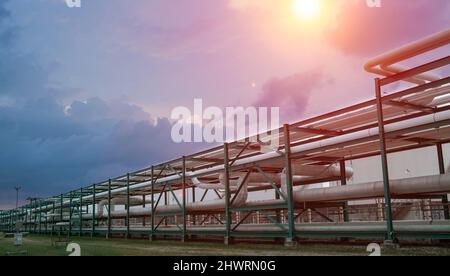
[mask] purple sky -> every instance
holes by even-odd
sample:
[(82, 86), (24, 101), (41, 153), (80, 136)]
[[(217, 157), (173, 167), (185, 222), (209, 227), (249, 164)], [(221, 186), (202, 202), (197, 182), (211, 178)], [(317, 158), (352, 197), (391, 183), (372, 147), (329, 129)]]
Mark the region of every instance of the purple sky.
[(194, 98), (202, 98), (205, 105), (228, 106), (280, 106), (283, 121), (293, 121), (365, 100), (373, 95), (373, 77), (363, 71), (363, 65), (368, 58), (427, 35), (450, 27), (450, 0), (383, 0), (383, 8), (368, 8), (363, 0), (322, 0), (321, 16), (314, 22), (306, 22), (294, 16), (291, 0), (82, 0), (82, 9), (68, 9), (63, 0), (0, 0), (0, 141), (2, 148), (0, 155), (0, 209), (11, 206), (15, 185), (23, 185), (23, 196), (47, 196), (63, 192), (192, 152), (208, 145), (172, 144), (170, 137), (170, 123), (167, 118), (174, 107), (181, 106), (192, 107)]

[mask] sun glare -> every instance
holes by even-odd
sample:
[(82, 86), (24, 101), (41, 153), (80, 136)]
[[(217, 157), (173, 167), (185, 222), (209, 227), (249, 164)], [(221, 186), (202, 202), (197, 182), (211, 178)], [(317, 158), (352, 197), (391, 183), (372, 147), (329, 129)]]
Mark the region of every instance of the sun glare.
[(303, 20), (311, 20), (315, 19), (319, 16), (321, 8), (321, 5), (320, 0), (293, 0), (293, 7), (295, 15), (299, 18)]

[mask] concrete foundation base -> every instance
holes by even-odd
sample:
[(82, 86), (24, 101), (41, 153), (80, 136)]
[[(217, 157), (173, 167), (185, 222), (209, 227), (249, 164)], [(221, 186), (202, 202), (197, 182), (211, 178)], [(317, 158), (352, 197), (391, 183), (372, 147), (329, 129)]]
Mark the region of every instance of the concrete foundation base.
[(383, 243), (383, 247), (387, 249), (399, 249), (400, 247), (399, 243), (395, 241), (389, 240), (385, 240)]
[(298, 242), (294, 240), (289, 238), (286, 238), (284, 244), (285, 247), (296, 247), (298, 243), (296, 243)]
[(225, 245), (229, 245), (233, 244), (234, 240), (232, 237), (225, 237), (224, 239), (224, 243)]

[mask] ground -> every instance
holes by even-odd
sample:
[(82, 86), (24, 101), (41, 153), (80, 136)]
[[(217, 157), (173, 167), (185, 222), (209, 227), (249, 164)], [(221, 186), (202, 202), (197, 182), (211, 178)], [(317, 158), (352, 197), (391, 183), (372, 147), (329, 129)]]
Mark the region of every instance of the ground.
[[(325, 256), (358, 255), (367, 256), (366, 246), (360, 245), (310, 244), (301, 244), (294, 248), (287, 248), (278, 244), (236, 244), (228, 247), (224, 245), (216, 243), (206, 243), (192, 242), (182, 243), (175, 241), (158, 241), (150, 242), (147, 240), (133, 240), (113, 239), (107, 240), (103, 238), (84, 238), (72, 237), (71, 241), (79, 244), (81, 248), (81, 255), (86, 256), (120, 256), (122, 255), (131, 256), (220, 256), (234, 255), (241, 256)], [(28, 236), (24, 238), (24, 245), (17, 249), (13, 244), (13, 238), (0, 238), (0, 256), (21, 252), (28, 255), (35, 256), (66, 256), (70, 254), (66, 250), (65, 246), (52, 246), (51, 238), (47, 236)], [(402, 255), (412, 256), (416, 255), (435, 256), (450, 256), (450, 247), (429, 247), (403, 246), (398, 249), (382, 249), (382, 255)]]

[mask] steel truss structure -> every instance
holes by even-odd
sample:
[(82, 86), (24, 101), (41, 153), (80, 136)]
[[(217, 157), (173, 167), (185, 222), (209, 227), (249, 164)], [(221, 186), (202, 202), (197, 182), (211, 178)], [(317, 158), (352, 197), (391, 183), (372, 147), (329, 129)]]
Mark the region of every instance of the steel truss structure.
[[(300, 238), (378, 238), (394, 242), (400, 239), (450, 239), (450, 220), (447, 196), (450, 191), (450, 184), (445, 173), (443, 144), (450, 143), (450, 76), (427, 78), (429, 72), (449, 65), (450, 57), (446, 57), (409, 69), (391, 72), (375, 80), (375, 98), (371, 100), (326, 114), (284, 126), (273, 133), (281, 141), (278, 149), (269, 153), (262, 152), (263, 142), (251, 137), (127, 174), (54, 197), (33, 200), (27, 205), (0, 213), (0, 231), (13, 232), (17, 222), (22, 222), (25, 232), (50, 235), (61, 233), (83, 236), (128, 237), (147, 236), (151, 239), (170, 236), (186, 240), (193, 237), (220, 237), (228, 244), (235, 238), (281, 238), (290, 246)], [(403, 189), (389, 177), (388, 154), (406, 151), (435, 146), (442, 176), (435, 188), (422, 187), (424, 181), (416, 180), (420, 186)], [(383, 169), (382, 194), (375, 192), (376, 183), (364, 194), (353, 194), (355, 185), (347, 185), (348, 173), (346, 162), (380, 155)], [(404, 199), (439, 198), (444, 219), (440, 221), (394, 221), (392, 199)], [(384, 222), (352, 222), (351, 200), (383, 198)], [(434, 46), (418, 48), (418, 44), (414, 44), (415, 53), (393, 61), (390, 65), (423, 52), (447, 45), (450, 40), (450, 32), (439, 33), (440, 41), (425, 39)], [(308, 178), (296, 178), (297, 171), (315, 166), (338, 168), (339, 173), (323, 175), (318, 174)], [(326, 219), (328, 223), (308, 224), (299, 223), (298, 218), (311, 210)], [(272, 191), (273, 200), (249, 201), (246, 195), (259, 191)], [(336, 222), (320, 212), (320, 208), (334, 208), (343, 214), (343, 222)], [(338, 181), (342, 186), (314, 190), (300, 189), (306, 185)], [(382, 91), (386, 86), (406, 80), (414, 85), (401, 91)], [(248, 222), (256, 214), (264, 219), (264, 223)], [(249, 185), (251, 179), (259, 178), (260, 185)], [(206, 200), (208, 193), (218, 197), (214, 201)], [(124, 205), (124, 210), (114, 210), (114, 205)], [(203, 191), (201, 197), (196, 197), (199, 190)], [(345, 196), (332, 195), (333, 191)], [(376, 73), (387, 73), (380, 69)], [(169, 197), (176, 203), (171, 205)], [(284, 179), (279, 181), (274, 176)]]

